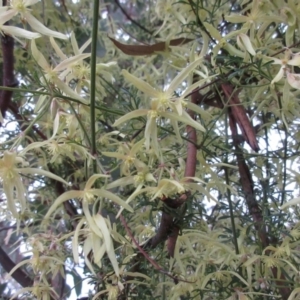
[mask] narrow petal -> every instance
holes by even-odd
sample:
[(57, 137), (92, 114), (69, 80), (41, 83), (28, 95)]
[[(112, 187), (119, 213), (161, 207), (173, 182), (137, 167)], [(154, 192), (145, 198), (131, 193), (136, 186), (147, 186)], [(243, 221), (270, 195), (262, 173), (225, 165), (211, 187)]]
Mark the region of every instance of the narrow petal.
[(170, 119), (171, 124), (174, 129), (174, 131), (177, 139), (176, 143), (177, 142), (181, 144), (182, 143), (182, 139), (180, 133), (178, 125), (178, 122), (176, 120)]
[(42, 36), (38, 33), (31, 32), (24, 29), (18, 27), (10, 26), (9, 26), (4, 25), (0, 27), (0, 31), (1, 30), (5, 33), (12, 36), (17, 36), (22, 37), (28, 39), (35, 39), (40, 37)]
[(128, 210), (128, 211), (133, 212), (133, 210), (131, 206), (130, 206), (123, 200), (116, 195), (110, 192), (103, 189), (91, 189), (90, 192), (100, 197), (108, 198), (109, 199)]
[(140, 151), (144, 144), (144, 139), (141, 139), (141, 140), (134, 144), (131, 149), (130, 153), (133, 154), (135, 154)]
[(120, 160), (124, 160), (126, 159), (126, 155), (116, 152), (104, 152), (106, 151), (100, 153), (106, 156), (111, 157), (112, 157), (116, 158)]
[(187, 102), (187, 108), (197, 113), (204, 118), (208, 119), (212, 118), (212, 115), (210, 113), (203, 109), (199, 106), (191, 102)]
[(288, 61), (288, 64), (294, 66), (300, 66), (300, 54), (298, 53), (294, 55), (292, 59)]
[(57, 55), (61, 58), (60, 59), (64, 60), (67, 59), (67, 56), (63, 53), (61, 49), (56, 42), (52, 36), (50, 38), (50, 42)]
[(284, 67), (282, 66), (277, 74), (273, 79), (271, 82), (271, 85), (275, 83), (276, 82), (280, 81), (282, 78), (284, 74)]
[(74, 53), (76, 55), (80, 54), (77, 41), (75, 37), (75, 35), (73, 31), (71, 34), (71, 42)]
[(56, 209), (64, 202), (70, 199), (76, 198), (80, 198), (84, 195), (83, 191), (72, 190), (64, 193), (57, 198), (49, 209), (46, 215), (44, 216), (44, 220), (47, 220)]
[(13, 217), (17, 219), (18, 217), (18, 213), (16, 209), (16, 207), (15, 200), (13, 196), (13, 192), (14, 186), (9, 182), (5, 181), (4, 180), (2, 184), (3, 186), (3, 190), (6, 196), (7, 202), (7, 206), (10, 212), (12, 213)]
[(190, 64), (179, 73), (172, 81), (168, 89), (168, 91), (172, 94), (178, 87), (186, 78), (203, 60), (203, 58), (201, 57)]
[[(92, 39), (90, 37), (80, 48), (78, 54), (82, 53), (91, 43)], [(75, 51), (75, 50), (74, 48), (74, 53), (77, 54)]]
[(104, 242), (106, 247), (106, 251), (114, 270), (116, 275), (119, 276), (119, 268), (116, 257), (112, 241), (109, 230), (105, 221), (102, 215), (98, 214), (94, 216), (94, 220), (103, 234)]
[(37, 49), (36, 44), (34, 40), (32, 40), (31, 43), (31, 51), (34, 58), (44, 71), (48, 71), (50, 68), (50, 66), (45, 58), (41, 52)]
[(159, 92), (149, 85), (149, 84), (142, 80), (132, 75), (127, 71), (126, 70), (122, 70), (122, 73), (126, 81), (130, 82), (132, 84), (137, 88), (143, 92), (147, 95), (151, 97), (155, 98), (159, 96)]
[(237, 14), (232, 14), (228, 16), (225, 16), (225, 20), (232, 23), (244, 23), (248, 21), (250, 19), (246, 16), (245, 16)]
[(253, 57), (254, 55), (255, 57), (256, 53), (253, 47), (249, 38), (246, 34), (242, 33), (240, 33), (237, 37), (237, 42), (240, 48), (243, 49), (243, 48), (249, 52)]
[(148, 117), (148, 119), (146, 125), (144, 134), (145, 140), (145, 145), (147, 152), (150, 148), (150, 140), (152, 137), (152, 139), (156, 138), (157, 140), (157, 131), (156, 118), (154, 118)]
[(90, 261), (88, 257), (88, 256), (92, 249), (92, 243), (91, 236), (88, 236), (84, 242), (83, 246), (83, 250), (85, 263), (89, 269), (92, 273), (92, 274), (96, 276), (96, 274)]
[(69, 87), (69, 86), (64, 83), (64, 82), (57, 78), (55, 81), (55, 83), (60, 90), (68, 96), (77, 100), (84, 104), (88, 104), (88, 102), (87, 100), (83, 98)]
[(132, 119), (137, 118), (142, 116), (147, 115), (147, 114), (149, 110), (145, 109), (139, 109), (141, 110), (136, 110), (129, 113), (122, 117), (121, 116), (118, 120), (117, 119), (113, 125), (115, 127), (116, 127), (125, 122)]
[(213, 38), (219, 41), (223, 38), (222, 37), (218, 30), (212, 25), (206, 22), (204, 22), (204, 25), (209, 32)]
[(75, 264), (78, 264), (79, 262), (79, 255), (78, 251), (79, 241), (78, 241), (80, 233), (81, 228), (86, 220), (84, 219), (86, 218), (82, 218), (77, 225), (75, 231), (74, 230), (74, 235), (72, 241), (72, 248), (73, 256)]
[(194, 128), (204, 132), (206, 131), (204, 127), (198, 122), (194, 120), (184, 111), (183, 112), (182, 116), (177, 115), (175, 114), (164, 112), (160, 113), (161, 115), (162, 116), (169, 119), (173, 119), (177, 121), (179, 121), (186, 124), (191, 126), (194, 127)]
[[(142, 189), (143, 185), (144, 184), (140, 184), (136, 189), (130, 196), (126, 201), (127, 205), (128, 204), (137, 197), (137, 195), (141, 194), (147, 191), (144, 189)], [(119, 211), (116, 216), (117, 219), (123, 211), (125, 209), (122, 207)]]
[(54, 68), (54, 71), (61, 71), (69, 67), (70, 67), (77, 62), (82, 60), (90, 56), (90, 53), (85, 53), (87, 54), (80, 54), (66, 59), (59, 64)]
[(48, 36), (52, 36), (61, 39), (67, 39), (69, 38), (65, 35), (61, 33), (54, 31), (51, 30), (46, 27), (39, 21), (33, 16), (29, 13), (25, 12), (27, 13), (24, 13), (24, 17), (25, 17), (29, 25), (36, 31), (42, 34)]
[(5, 8), (5, 11), (0, 11), (0, 25), (4, 24), (17, 14), (14, 10), (6, 10)]
[(110, 178), (110, 175), (99, 174), (95, 174), (91, 176), (86, 183), (85, 188), (86, 190), (91, 188), (95, 181), (99, 178)]
[(116, 187), (121, 187), (135, 183), (134, 182), (134, 176), (126, 176), (128, 177), (124, 177), (114, 181), (110, 183), (106, 186), (106, 189), (112, 189)]
[(31, 168), (22, 168), (18, 169), (20, 173), (31, 174), (35, 175), (36, 174), (48, 177), (61, 182), (69, 186), (69, 183), (68, 183), (60, 177), (48, 171), (42, 170), (43, 169)]

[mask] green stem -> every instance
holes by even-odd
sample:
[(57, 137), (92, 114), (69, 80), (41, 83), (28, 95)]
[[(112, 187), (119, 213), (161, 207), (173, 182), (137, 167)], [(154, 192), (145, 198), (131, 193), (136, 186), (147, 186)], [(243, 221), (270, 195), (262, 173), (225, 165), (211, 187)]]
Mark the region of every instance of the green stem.
[[(227, 195), (229, 206), (231, 223), (233, 235), (233, 242), (235, 247), (235, 251), (238, 256), (239, 252), (239, 251), (237, 239), (237, 235), (234, 218), (233, 207), (231, 199), (231, 192), (228, 186), (227, 189)], [(226, 148), (228, 149), (229, 147), (228, 142), (229, 138), (228, 133), (228, 121), (227, 112), (225, 120), (226, 144)], [(226, 185), (229, 186), (230, 184), (229, 180), (228, 167), (224, 168), (225, 174)], [(225, 157), (225, 163), (228, 164), (228, 152), (227, 150)]]
[[(96, 99), (96, 57), (97, 45), (98, 27), (99, 5), (99, 0), (94, 0), (93, 13), (93, 22), (92, 33), (91, 66), (91, 73), (90, 96), (90, 101), (91, 135), (91, 154), (95, 157), (97, 153), (96, 144), (96, 140), (95, 113), (96, 109), (95, 105)], [(93, 169), (94, 173), (97, 173), (97, 165), (95, 160), (93, 163)]]

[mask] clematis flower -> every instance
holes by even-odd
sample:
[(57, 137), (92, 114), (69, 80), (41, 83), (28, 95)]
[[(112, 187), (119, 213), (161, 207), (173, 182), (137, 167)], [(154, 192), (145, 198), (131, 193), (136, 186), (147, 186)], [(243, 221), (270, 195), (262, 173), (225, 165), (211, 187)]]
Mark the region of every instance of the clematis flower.
[[(85, 86), (90, 86), (90, 65), (83, 60), (79, 60), (69, 65), (65, 70), (60, 73), (59, 78), (67, 84), (73, 80), (77, 81), (75, 90), (78, 94), (82, 90), (82, 86), (87, 85)], [(110, 62), (106, 64), (104, 63), (100, 63), (96, 65), (97, 71), (101, 75), (106, 77), (109, 81), (113, 82), (115, 80), (111, 74), (112, 73), (106, 70), (118, 64), (115, 62)], [(91, 42), (91, 39), (88, 39), (79, 49), (75, 36), (74, 31), (71, 34), (71, 42), (74, 54), (77, 56), (84, 54), (84, 50), (88, 47)], [(62, 61), (67, 59), (67, 56), (62, 52), (60, 48), (57, 44), (53, 37), (50, 37), (50, 42), (56, 53), (60, 57)]]
[(83, 217), (78, 224), (75, 231), (72, 243), (72, 247), (74, 259), (75, 263), (79, 263), (79, 253), (78, 255), (79, 237), (80, 235), (86, 238), (83, 244), (83, 250), (85, 263), (93, 274), (96, 274), (94, 270), (92, 265), (89, 260), (89, 253), (93, 250), (93, 260), (100, 268), (102, 267), (101, 260), (106, 252), (116, 274), (118, 277), (120, 272), (115, 252), (113, 242), (111, 236), (111, 223), (100, 214), (95, 214), (89, 221), (93, 223), (86, 222), (87, 220)]
[(83, 190), (71, 190), (64, 193), (58, 197), (48, 211), (44, 218), (45, 220), (49, 219), (50, 215), (64, 202), (70, 199), (78, 198), (82, 200), (82, 205), (83, 211), (89, 224), (94, 224), (92, 220), (89, 209), (89, 205), (94, 203), (97, 197), (107, 198), (126, 209), (131, 212), (134, 210), (124, 201), (116, 195), (104, 189), (95, 189), (91, 187), (98, 178), (106, 178), (110, 176), (106, 175), (100, 174), (95, 174), (90, 177), (87, 182)]
[(131, 168), (134, 166), (137, 169), (142, 169), (145, 165), (138, 159), (137, 154), (138, 152), (142, 151), (143, 146), (144, 142), (144, 139), (143, 139), (134, 144), (132, 143), (124, 143), (120, 145), (118, 151), (110, 152), (102, 152), (102, 154), (106, 156), (115, 158), (122, 161), (120, 169), (121, 169), (121, 175), (126, 175), (126, 176), (130, 175)]
[(109, 177), (108, 175), (96, 174), (89, 178), (83, 190), (74, 190), (68, 191), (59, 196), (52, 205), (43, 219), (47, 221), (52, 213), (65, 201), (76, 198), (82, 200), (82, 207), (85, 217), (79, 223), (75, 231), (73, 242), (73, 251), (75, 262), (79, 262), (78, 253), (78, 237), (80, 233), (80, 230), (84, 222), (86, 222), (90, 232), (84, 243), (83, 249), (85, 256), (85, 260), (87, 265), (94, 274), (93, 269), (87, 258), (90, 251), (93, 250), (95, 255), (94, 262), (100, 264), (101, 259), (105, 252), (107, 252), (109, 258), (117, 275), (119, 274), (119, 269), (114, 252), (113, 245), (110, 235), (110, 231), (103, 217), (98, 214), (92, 216), (89, 209), (89, 204), (94, 204), (97, 197), (107, 198), (131, 212), (134, 210), (124, 201), (116, 195), (104, 189), (93, 189), (92, 187), (95, 181), (99, 178), (105, 178)]
[[(283, 59), (273, 58), (273, 64), (277, 64), (281, 65), (281, 67), (279, 71), (276, 76), (275, 76), (271, 82), (271, 84), (274, 84), (276, 82), (280, 81), (283, 77), (285, 73), (287, 66), (287, 65), (294, 66), (300, 66), (300, 53), (293, 54), (290, 50), (286, 50), (285, 54)], [(289, 57), (293, 56), (292, 57), (292, 58)]]
[(26, 21), (30, 25), (32, 29), (42, 34), (42, 35), (51, 36), (62, 39), (67, 39), (68, 37), (64, 34), (51, 30), (46, 27), (39, 21), (30, 13), (30, 9), (28, 7), (37, 3), (40, 0), (11, 0), (9, 8), (7, 12), (13, 16), (20, 14), (22, 19)]
[(187, 108), (201, 114), (202, 110), (195, 104), (185, 101), (184, 99), (195, 87), (200, 85), (201, 81), (192, 85), (179, 97), (174, 97), (173, 94), (178, 87), (197, 66), (202, 62), (202, 57), (193, 62), (179, 73), (172, 81), (167, 89), (163, 91), (157, 90), (142, 80), (130, 74), (125, 70), (122, 71), (124, 78), (138, 88), (140, 90), (150, 97), (150, 108), (146, 109), (140, 109), (133, 111), (118, 119), (113, 126), (117, 126), (131, 119), (147, 115), (147, 121), (145, 129), (145, 140), (146, 150), (150, 149), (151, 140), (152, 142), (152, 146), (157, 155), (159, 151), (159, 147), (157, 137), (157, 120), (160, 118), (165, 118), (170, 120), (176, 134), (179, 139), (180, 138), (178, 126), (178, 122), (181, 122), (191, 126), (201, 131), (206, 131), (200, 123), (193, 120), (185, 110)]
[(28, 39), (33, 39), (41, 37), (42, 36), (38, 33), (34, 33), (18, 27), (6, 25), (3, 25), (8, 21), (14, 16), (14, 12), (12, 11), (7, 11), (1, 10), (0, 13), (0, 33), (2, 34), (6, 34), (15, 37), (20, 37)]
[[(5, 151), (3, 155), (0, 159), (0, 177), (3, 186), (3, 190), (6, 196), (7, 200), (7, 205), (9, 209), (15, 218), (19, 217), (18, 216), (16, 205), (16, 198), (20, 203), (22, 213), (26, 208), (26, 201), (25, 197), (26, 191), (22, 181), (22, 177), (21, 174), (28, 174), (46, 176), (53, 179), (61, 182), (68, 185), (69, 184), (60, 177), (42, 169), (26, 167), (28, 164), (22, 157), (18, 156), (16, 152)], [(22, 167), (18, 166), (22, 164)]]
[(71, 66), (75, 63), (80, 61), (90, 56), (90, 53), (76, 55), (72, 57), (64, 59), (63, 61), (53, 68), (53, 67), (49, 65), (47, 61), (41, 52), (37, 49), (34, 39), (31, 43), (31, 48), (32, 54), (34, 58), (43, 70), (44, 71), (46, 80), (54, 84), (63, 92), (67, 95), (76, 99), (83, 103), (87, 104), (87, 101), (75, 92), (64, 82), (59, 78), (60, 73), (65, 70)]

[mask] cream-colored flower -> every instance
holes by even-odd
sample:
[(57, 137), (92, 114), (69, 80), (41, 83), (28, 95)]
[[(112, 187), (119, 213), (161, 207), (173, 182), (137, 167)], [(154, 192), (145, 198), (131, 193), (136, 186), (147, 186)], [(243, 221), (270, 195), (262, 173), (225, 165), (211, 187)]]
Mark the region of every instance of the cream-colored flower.
[(34, 58), (43, 70), (45, 74), (45, 79), (50, 82), (54, 84), (63, 92), (67, 95), (84, 103), (87, 104), (87, 101), (84, 99), (77, 93), (70, 88), (60, 77), (61, 72), (62, 72), (69, 68), (74, 64), (90, 56), (90, 54), (81, 54), (65, 59), (55, 67), (50, 66), (49, 64), (41, 52), (37, 49), (34, 39), (31, 43), (31, 48), (32, 54)]
[(146, 109), (140, 109), (133, 111), (118, 119), (114, 124), (114, 126), (118, 126), (128, 120), (142, 116), (147, 116), (147, 121), (145, 129), (145, 142), (146, 148), (148, 151), (152, 140), (152, 147), (157, 155), (159, 152), (159, 148), (157, 137), (157, 122), (159, 118), (169, 119), (178, 138), (180, 138), (178, 126), (178, 122), (181, 122), (191, 126), (201, 131), (206, 131), (200, 123), (193, 120), (185, 110), (186, 107), (197, 112), (202, 113), (201, 109), (197, 106), (184, 100), (184, 99), (195, 87), (200, 85), (201, 82), (191, 85), (180, 97), (174, 97), (174, 92), (193, 70), (202, 62), (202, 57), (193, 62), (179, 73), (165, 90), (157, 90), (142, 80), (132, 75), (125, 70), (122, 71), (123, 74), (126, 80), (131, 83), (148, 96), (150, 97), (150, 108)]
[(56, 209), (64, 202), (70, 199), (76, 198), (82, 200), (83, 211), (88, 221), (90, 221), (91, 217), (89, 209), (89, 205), (94, 203), (97, 197), (103, 198), (107, 198), (124, 208), (133, 213), (133, 209), (124, 201), (116, 195), (104, 189), (96, 189), (92, 187), (96, 180), (100, 178), (106, 178), (110, 176), (106, 175), (100, 174), (95, 174), (90, 177), (87, 182), (83, 190), (71, 190), (64, 193), (57, 198), (52, 205), (48, 211), (44, 218), (45, 220), (49, 219), (50, 215), (55, 212)]
[(6, 25), (3, 25), (8, 21), (14, 16), (14, 12), (10, 10), (11, 11), (6, 11), (2, 10), (4, 11), (0, 11), (0, 33), (13, 36), (14, 37), (20, 37), (28, 39), (32, 39), (39, 38), (41, 35), (38, 33), (34, 33), (18, 27)]
[(37, 3), (40, 0), (11, 0), (8, 12), (12, 13), (14, 15), (20, 14), (22, 19), (26, 21), (30, 25), (32, 29), (42, 34), (42, 35), (51, 36), (62, 39), (67, 39), (68, 37), (64, 34), (54, 31), (51, 30), (46, 27), (39, 21), (30, 13), (30, 9), (28, 7)]
[[(279, 71), (276, 76), (275, 76), (271, 82), (271, 84), (275, 84), (273, 83), (280, 81), (283, 77), (286, 71), (287, 71), (287, 67), (288, 65), (293, 66), (300, 66), (300, 53), (293, 54), (289, 49), (287, 50), (286, 50), (283, 58), (281, 59), (276, 58), (272, 58), (273, 62), (274, 60), (273, 64), (277, 64), (282, 66), (281, 67)], [(289, 83), (293, 86), (290, 82), (290, 81), (293, 82), (292, 78), (291, 77), (289, 81), (289, 75), (288, 77)], [(288, 74), (290, 74), (289, 71)]]
[(26, 167), (28, 164), (21, 156), (17, 156), (17, 153), (8, 151), (5, 151), (0, 159), (0, 178), (2, 182), (4, 192), (7, 198), (7, 205), (9, 209), (15, 218), (19, 217), (18, 216), (16, 205), (16, 201), (19, 200), (21, 207), (21, 212), (24, 212), (26, 205), (26, 201), (25, 197), (26, 191), (22, 181), (22, 177), (21, 174), (29, 174), (33, 175), (37, 174), (42, 176), (46, 176), (55, 180), (60, 181), (68, 185), (68, 183), (58, 176), (51, 173), (42, 169)]

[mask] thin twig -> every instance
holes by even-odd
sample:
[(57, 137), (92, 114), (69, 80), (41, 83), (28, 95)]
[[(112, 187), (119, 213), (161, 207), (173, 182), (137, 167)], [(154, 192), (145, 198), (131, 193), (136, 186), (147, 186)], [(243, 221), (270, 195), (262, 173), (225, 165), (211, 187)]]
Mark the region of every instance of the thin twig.
[(151, 36), (153, 33), (153, 31), (151, 31), (146, 28), (139, 23), (133, 19), (131, 17), (124, 8), (123, 8), (118, 0), (115, 0), (116, 5), (118, 6), (124, 15), (125, 15), (128, 20), (132, 22), (132, 24), (136, 25), (137, 26), (144, 31), (150, 34)]

